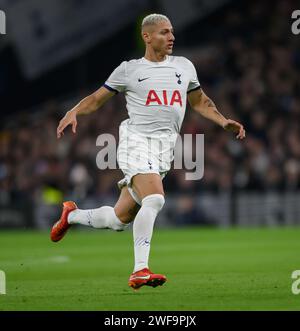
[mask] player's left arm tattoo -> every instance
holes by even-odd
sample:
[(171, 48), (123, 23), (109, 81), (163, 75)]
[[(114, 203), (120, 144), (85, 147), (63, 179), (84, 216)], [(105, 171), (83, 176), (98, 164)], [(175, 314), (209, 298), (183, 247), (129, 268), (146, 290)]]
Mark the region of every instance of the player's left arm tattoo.
[(207, 96), (207, 100), (206, 98), (204, 102), (204, 106), (206, 106), (208, 108), (212, 108), (212, 111), (217, 115), (223, 117), (223, 115), (218, 111), (216, 106), (214, 102), (209, 98)]
[(199, 113), (206, 118), (218, 124), (223, 127), (225, 122), (226, 122), (226, 118), (219, 112), (214, 102), (206, 95), (202, 89), (197, 90), (193, 91), (188, 95), (188, 99), (191, 106), (195, 111)]
[(216, 108), (215, 104), (214, 103), (211, 99), (207, 97), (204, 102), (204, 106), (205, 105), (208, 107), (212, 107)]

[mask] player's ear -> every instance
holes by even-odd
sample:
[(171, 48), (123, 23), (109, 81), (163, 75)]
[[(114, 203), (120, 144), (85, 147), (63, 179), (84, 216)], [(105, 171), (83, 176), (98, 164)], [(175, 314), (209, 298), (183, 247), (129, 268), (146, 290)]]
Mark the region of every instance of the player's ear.
[(146, 30), (142, 31), (142, 37), (145, 43), (149, 43), (151, 40), (151, 33), (148, 31), (144, 31)]
[(142, 34), (142, 39), (143, 39), (146, 44), (147, 42), (147, 38), (148, 40), (147, 35), (147, 34), (148, 33), (144, 32)]

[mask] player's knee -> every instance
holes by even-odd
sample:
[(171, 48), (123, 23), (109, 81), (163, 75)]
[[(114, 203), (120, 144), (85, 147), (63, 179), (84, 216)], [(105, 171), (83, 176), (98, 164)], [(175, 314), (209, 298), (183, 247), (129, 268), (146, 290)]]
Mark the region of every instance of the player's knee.
[(126, 224), (128, 224), (135, 220), (136, 215), (141, 207), (140, 205), (136, 204), (133, 207), (127, 208), (116, 206), (114, 208), (116, 216), (118, 217), (120, 221)]
[(151, 207), (159, 212), (163, 207), (165, 203), (165, 199), (163, 195), (161, 194), (150, 194), (143, 198), (142, 202), (142, 206), (146, 205), (150, 207)]

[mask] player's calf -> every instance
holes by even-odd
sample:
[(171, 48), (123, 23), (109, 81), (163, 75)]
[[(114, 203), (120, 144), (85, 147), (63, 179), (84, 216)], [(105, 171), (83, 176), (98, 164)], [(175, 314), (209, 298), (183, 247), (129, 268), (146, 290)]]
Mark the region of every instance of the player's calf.
[(85, 210), (77, 209), (71, 212), (68, 217), (68, 224), (80, 224), (100, 229), (112, 229), (116, 231), (123, 231), (128, 225), (122, 222), (117, 216), (113, 207), (109, 206), (102, 206), (102, 207), (94, 209)]

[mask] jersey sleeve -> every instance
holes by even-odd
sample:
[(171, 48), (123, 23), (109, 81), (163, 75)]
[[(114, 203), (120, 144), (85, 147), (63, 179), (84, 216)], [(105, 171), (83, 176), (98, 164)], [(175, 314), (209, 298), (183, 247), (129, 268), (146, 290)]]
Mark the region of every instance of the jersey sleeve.
[(126, 61), (124, 61), (114, 70), (106, 81), (103, 86), (107, 88), (108, 90), (116, 92), (116, 93), (123, 92), (126, 90), (127, 81), (126, 66)]
[(200, 89), (201, 87), (200, 83), (199, 82), (196, 70), (192, 62), (190, 60), (189, 63), (190, 79), (188, 87), (187, 92), (188, 93), (197, 89)]

